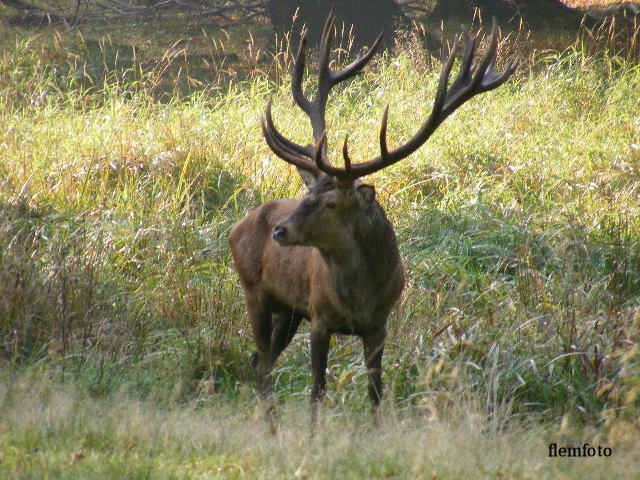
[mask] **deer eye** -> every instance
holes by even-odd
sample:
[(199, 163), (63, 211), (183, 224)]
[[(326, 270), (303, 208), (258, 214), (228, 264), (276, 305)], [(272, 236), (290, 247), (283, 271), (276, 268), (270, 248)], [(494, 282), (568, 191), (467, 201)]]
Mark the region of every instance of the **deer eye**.
[(330, 209), (335, 209), (337, 205), (336, 206), (336, 202), (332, 201), (328, 202), (327, 202), (325, 206)]

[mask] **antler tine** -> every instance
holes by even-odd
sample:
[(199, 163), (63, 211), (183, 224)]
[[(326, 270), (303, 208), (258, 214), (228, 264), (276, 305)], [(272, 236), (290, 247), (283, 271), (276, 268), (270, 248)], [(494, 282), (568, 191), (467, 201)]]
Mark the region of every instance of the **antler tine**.
[(343, 151), (345, 163), (345, 168), (338, 168), (329, 164), (324, 153), (324, 148), (326, 143), (327, 135), (325, 131), (317, 144), (315, 150), (315, 159), (316, 167), (321, 171), (331, 176), (334, 176), (339, 184), (346, 185), (350, 185), (355, 178), (353, 180), (348, 174), (351, 170), (351, 161), (348, 152), (348, 134), (345, 140), (343, 147)]
[(290, 147), (291, 143), (283, 142), (284, 137), (278, 132), (273, 123), (271, 118), (270, 109), (267, 109), (267, 119), (261, 115), (261, 125), (264, 138), (270, 148), (278, 157), (299, 168), (311, 172), (317, 178), (321, 173), (314, 163), (300, 155), (296, 150)]
[(388, 116), (389, 106), (387, 105), (383, 114), (382, 118), (380, 131), (379, 136), (379, 140), (381, 155), (384, 159), (388, 154), (387, 139), (386, 139)]
[(303, 146), (288, 139), (281, 134), (276, 127), (273, 120), (271, 108), (272, 106), (272, 99), (269, 99), (266, 108), (266, 123), (268, 127), (268, 132), (279, 145), (284, 148), (291, 151), (291, 153), (309, 158), (313, 158), (314, 152), (314, 148), (310, 145)]
[(310, 114), (311, 110), (311, 103), (304, 95), (302, 85), (302, 78), (303, 78), (306, 61), (306, 52), (307, 34), (305, 30), (302, 35), (294, 66), (291, 85), (293, 98), (298, 105), (305, 113)]
[(473, 78), (472, 83), (469, 89), (471, 92), (471, 96), (475, 95), (475, 89), (480, 93), (486, 91), (484, 82), (487, 77), (487, 72), (494, 72), (494, 68), (497, 57), (498, 38), (497, 25), (495, 18), (493, 20), (491, 38), (490, 43), (482, 59)]
[(483, 91), (487, 91), (498, 87), (504, 83), (515, 71), (519, 65), (519, 62), (516, 60), (510, 60), (506, 67), (504, 72), (498, 73), (494, 70), (495, 64), (495, 58), (489, 67), (486, 75), (482, 82)]
[(464, 51), (461, 66), (454, 82), (451, 84), (450, 89), (454, 91), (458, 90), (461, 86), (468, 83), (471, 77), (471, 73), (473, 68), (473, 57), (476, 51), (477, 43), (477, 37), (473, 37), (469, 35), (468, 31), (464, 31), (462, 35), (464, 43)]
[[(490, 80), (497, 76), (494, 69), (497, 55), (498, 37), (496, 21), (494, 17), (493, 21), (490, 44), (487, 48), (480, 62), (477, 66), (473, 65), (472, 57), (466, 57), (466, 50), (461, 71), (464, 71), (464, 76), (459, 74), (455, 82), (450, 86), (450, 91), (447, 95), (448, 99), (443, 109), (444, 117), (448, 115), (469, 99), (477, 94), (496, 88), (500, 84), (494, 85)], [(471, 38), (467, 35), (465, 43)], [(473, 40), (474, 45), (476, 41), (474, 37)], [(503, 73), (508, 73), (508, 69)], [(504, 78), (506, 82), (508, 76)]]
[(261, 116), (261, 125), (263, 136), (268, 145), (277, 156), (290, 163), (298, 164), (301, 158), (293, 152), (281, 144), (278, 139), (277, 135), (274, 134), (264, 116)]
[(456, 37), (450, 54), (441, 72), (439, 79), (439, 83), (432, 109), (432, 113), (418, 133), (427, 127), (435, 128), (441, 121), (440, 118), (445, 104), (450, 91), (448, 88), (448, 83), (450, 75), (459, 47), (459, 37)]
[[(335, 15), (332, 7), (324, 26), (320, 43), (318, 64), (319, 70), (318, 74), (319, 76), (319, 83), (327, 88), (325, 94), (328, 94), (328, 88), (330, 88), (328, 81), (330, 69), (329, 68), (331, 48), (333, 41), (333, 34), (335, 19)], [(318, 93), (318, 99), (321, 95), (320, 89)]]
[(485, 53), (473, 77), (473, 86), (477, 88), (480, 86), (489, 66), (495, 63), (497, 57), (498, 37), (497, 24), (495, 18), (493, 20), (490, 44), (487, 48)]
[(317, 144), (315, 150), (315, 157), (316, 167), (321, 171), (336, 178), (338, 184), (345, 185), (350, 185), (356, 177), (352, 178), (348, 174), (351, 170), (351, 161), (348, 152), (348, 134), (346, 137), (343, 147), (343, 151), (345, 163), (345, 168), (337, 168), (329, 164), (324, 153), (324, 148), (328, 137), (325, 131)]
[(383, 36), (383, 32), (381, 32), (366, 53), (362, 55), (342, 70), (338, 71), (330, 71), (331, 85), (334, 85), (361, 73), (362, 68), (367, 64), (376, 52), (381, 43)]
[[(495, 64), (497, 55), (498, 39), (497, 26), (494, 18), (490, 43), (478, 65), (473, 62), (477, 44), (476, 38), (472, 37), (467, 33), (463, 33), (464, 49), (461, 67), (453, 83), (449, 86), (449, 78), (459, 47), (459, 36), (455, 40), (452, 50), (441, 71), (438, 87), (433, 104), (432, 112), (416, 133), (404, 144), (388, 152), (386, 138), (388, 115), (388, 106), (383, 115), (380, 133), (380, 155), (369, 161), (360, 164), (350, 165), (350, 169), (332, 169), (331, 173), (317, 165), (322, 170), (343, 180), (352, 180), (373, 173), (397, 162), (407, 157), (425, 143), (445, 119), (466, 101), (479, 94), (496, 88), (505, 82), (514, 72), (517, 67), (517, 62), (513, 61), (509, 62), (504, 72), (498, 74), (495, 70)], [(343, 151), (343, 156), (348, 157), (348, 152)]]
[(348, 172), (351, 170), (351, 161), (350, 157), (348, 153), (348, 140), (349, 136), (350, 135), (346, 134), (343, 146), (343, 155), (345, 166), (345, 171)]
[(324, 150), (327, 138), (326, 130), (322, 135), (318, 143), (316, 144), (314, 157), (316, 166), (319, 170), (329, 175), (334, 176), (340, 175), (345, 170), (338, 168), (334, 167), (328, 163)]

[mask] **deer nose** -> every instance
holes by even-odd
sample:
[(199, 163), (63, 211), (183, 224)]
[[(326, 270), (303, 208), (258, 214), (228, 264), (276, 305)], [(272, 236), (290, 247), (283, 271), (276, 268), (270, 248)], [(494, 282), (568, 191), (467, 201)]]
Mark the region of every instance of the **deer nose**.
[(275, 241), (280, 242), (285, 238), (287, 231), (286, 227), (280, 225), (277, 225), (273, 228), (272, 232), (272, 236)]

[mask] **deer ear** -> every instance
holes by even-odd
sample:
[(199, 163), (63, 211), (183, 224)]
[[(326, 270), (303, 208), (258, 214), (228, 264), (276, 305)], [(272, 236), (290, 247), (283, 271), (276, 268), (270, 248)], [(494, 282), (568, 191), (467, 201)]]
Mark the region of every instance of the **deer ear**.
[(375, 190), (374, 186), (366, 184), (361, 184), (356, 187), (356, 197), (359, 205), (363, 208), (365, 208), (372, 204), (375, 199)]

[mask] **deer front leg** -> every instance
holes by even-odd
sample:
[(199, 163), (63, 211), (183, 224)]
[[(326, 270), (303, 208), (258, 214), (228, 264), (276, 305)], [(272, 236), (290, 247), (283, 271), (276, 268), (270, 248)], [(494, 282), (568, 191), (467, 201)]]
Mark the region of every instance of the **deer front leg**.
[(325, 328), (312, 324), (311, 333), (312, 380), (311, 397), (311, 433), (314, 434), (317, 424), (317, 416), (318, 404), (324, 395), (326, 384), (326, 373), (330, 334)]
[(382, 395), (382, 382), (381, 378), (382, 370), (382, 361), (384, 346), (386, 335), (386, 328), (382, 327), (363, 336), (363, 343), (365, 362), (368, 375), (368, 391), (372, 406), (372, 410), (374, 425), (378, 427), (378, 409)]

